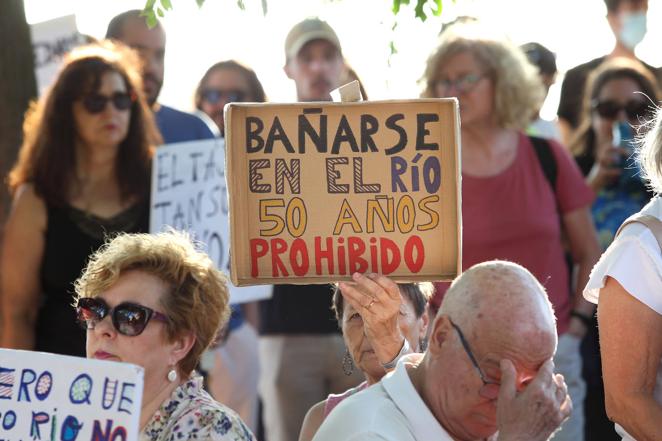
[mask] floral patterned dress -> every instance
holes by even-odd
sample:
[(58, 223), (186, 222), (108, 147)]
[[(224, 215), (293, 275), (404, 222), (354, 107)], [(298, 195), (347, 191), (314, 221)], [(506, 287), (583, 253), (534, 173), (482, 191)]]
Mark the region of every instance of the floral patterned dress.
[(202, 377), (197, 376), (192, 378), (174, 390), (170, 398), (164, 402), (144, 428), (140, 435), (140, 441), (158, 441), (201, 440), (224, 441), (255, 441), (254, 436), (235, 412), (215, 401), (202, 387)]

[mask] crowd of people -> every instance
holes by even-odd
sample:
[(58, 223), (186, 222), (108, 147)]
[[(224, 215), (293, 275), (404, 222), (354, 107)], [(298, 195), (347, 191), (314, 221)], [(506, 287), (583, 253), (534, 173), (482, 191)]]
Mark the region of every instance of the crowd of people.
[[(541, 105), (557, 73), (554, 53), (536, 42), (517, 47), (502, 33), (471, 17), (461, 17), (444, 28), (421, 76), (422, 98), (458, 97), (461, 122), (463, 273), (451, 283), (396, 283), (380, 274), (353, 274), (353, 281), (327, 285), (276, 284), (268, 301), (230, 305), (226, 278), (186, 235), (174, 232), (148, 235), (151, 160), (158, 145), (225, 136), (223, 108), (231, 102), (267, 102), (267, 95), (254, 70), (234, 60), (221, 60), (206, 71), (194, 91), (195, 113), (186, 113), (158, 103), (164, 77), (165, 29), (159, 24), (149, 29), (139, 11), (127, 11), (109, 21), (106, 39), (72, 50), (50, 88), (26, 113), (21, 154), (6, 180), (14, 202), (4, 230), (0, 266), (0, 346), (135, 363), (146, 369), (140, 422), (141, 440), (192, 439), (281, 441), (379, 440), (647, 440), (662, 439), (662, 205), (662, 112), (659, 108), (661, 71), (638, 60), (633, 51), (646, 32), (647, 0), (605, 0), (607, 19), (617, 41), (612, 53), (567, 71), (563, 81), (558, 124), (540, 118)], [(330, 101), (332, 90), (357, 76), (344, 58), (340, 38), (326, 21), (309, 17), (292, 27), (285, 41), (285, 74), (294, 81), (298, 101)]]

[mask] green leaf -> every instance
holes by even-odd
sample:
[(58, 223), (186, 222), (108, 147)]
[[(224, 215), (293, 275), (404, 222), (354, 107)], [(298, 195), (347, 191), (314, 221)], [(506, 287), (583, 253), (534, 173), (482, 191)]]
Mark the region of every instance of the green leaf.
[(158, 23), (155, 12), (152, 10), (146, 12), (148, 13), (144, 15), (146, 19), (146, 23), (149, 29), (152, 29), (156, 27)]
[(157, 8), (156, 13), (157, 11), (158, 16), (162, 18), (164, 17), (164, 13), (162, 9), (161, 8)]
[(267, 5), (267, 0), (263, 0), (261, 1), (262, 7), (263, 15), (266, 16), (268, 10)]
[(143, 13), (147, 13), (148, 11), (152, 11), (156, 0), (147, 0), (144, 8), (143, 9)]
[(427, 15), (424, 10), (424, 6), (427, 2), (429, 0), (417, 0), (417, 3), (415, 9), (415, 17), (420, 19), (423, 22), (425, 22), (427, 18)]
[(243, 11), (245, 11), (245, 4), (243, 0), (237, 0), (237, 6)]
[(433, 15), (438, 16), (436, 17), (441, 16), (442, 11), (443, 9), (443, 5), (442, 0), (433, 0), (434, 5), (435, 3), (436, 8), (432, 8), (432, 11)]
[(172, 10), (172, 7), (171, 0), (160, 0), (161, 5), (164, 10)]
[(196, 0), (196, 2), (199, 8), (201, 8), (203, 5), (205, 1), (206, 0)]
[(410, 0), (393, 0), (393, 5), (392, 9), (393, 13), (397, 15), (399, 13), (401, 6), (401, 5), (410, 3)]

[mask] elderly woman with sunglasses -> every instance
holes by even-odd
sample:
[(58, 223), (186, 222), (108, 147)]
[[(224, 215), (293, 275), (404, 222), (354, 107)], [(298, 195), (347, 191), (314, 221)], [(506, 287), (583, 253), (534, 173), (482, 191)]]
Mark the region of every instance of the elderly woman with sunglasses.
[[(528, 61), (523, 52), (497, 30), (488, 28), (480, 22), (456, 23), (443, 32), (439, 46), (429, 58), (423, 80), (425, 97), (458, 97), (460, 110), (462, 143), (462, 170), (463, 268), (492, 259), (505, 259), (518, 263), (531, 271), (546, 288), (557, 315), (558, 349), (554, 357), (555, 368), (566, 380), (575, 411), (555, 436), (556, 440), (584, 440), (583, 409), (584, 382), (581, 377), (580, 341), (586, 331), (586, 325), (574, 315), (591, 315), (595, 307), (582, 298), (581, 290), (593, 265), (599, 256), (599, 249), (589, 210), (593, 195), (572, 158), (563, 147), (554, 141), (528, 138), (523, 131), (539, 107), (544, 91), (537, 71)], [(569, 274), (562, 237), (563, 230), (572, 256), (574, 277)], [(444, 293), (448, 285), (438, 284), (438, 292)], [(571, 291), (571, 280), (576, 280), (575, 295)], [(441, 295), (434, 299), (439, 303)]]
[(2, 346), (80, 356), (85, 355), (85, 335), (75, 324), (74, 312), (71, 308), (74, 281), (80, 274), (90, 253), (101, 246), (106, 235), (121, 231), (139, 232), (148, 230), (150, 174), (153, 146), (161, 141), (143, 96), (138, 60), (133, 52), (116, 44), (108, 42), (76, 48), (66, 59), (52, 86), (28, 111), (24, 124), (24, 138), (19, 157), (9, 176), (9, 188), (14, 197), (12, 209), (5, 226), (0, 270), (2, 306)]
[(333, 308), (347, 348), (347, 352), (343, 361), (343, 368), (348, 376), (355, 365), (364, 375), (367, 381), (341, 394), (331, 395), (325, 400), (313, 406), (306, 415), (298, 441), (308, 441), (312, 439), (326, 417), (341, 401), (380, 381), (387, 372), (394, 369), (398, 360), (404, 355), (414, 352), (423, 352), (426, 348), (424, 343), (429, 321), (427, 304), (434, 290), (432, 283), (405, 283), (397, 284), (385, 276), (372, 273), (362, 275), (357, 273), (353, 275), (353, 283), (340, 282), (333, 293)]
[(216, 331), (229, 317), (227, 280), (207, 255), (197, 250), (188, 238), (180, 233), (168, 232), (155, 235), (141, 234), (124, 234), (117, 236), (94, 254), (82, 275), (75, 283), (77, 299), (75, 303), (79, 323), (87, 329), (86, 353), (89, 358), (136, 364), (144, 368), (144, 386), (140, 419), (140, 441), (182, 440), (254, 441), (254, 436), (234, 412), (213, 400), (202, 388), (202, 378), (195, 375), (194, 369), (202, 353), (216, 335)]

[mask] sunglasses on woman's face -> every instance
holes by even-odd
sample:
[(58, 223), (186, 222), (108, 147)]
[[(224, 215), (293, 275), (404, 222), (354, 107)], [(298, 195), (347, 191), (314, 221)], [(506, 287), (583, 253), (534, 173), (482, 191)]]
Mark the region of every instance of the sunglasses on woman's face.
[(624, 104), (621, 104), (613, 100), (596, 101), (592, 103), (593, 110), (597, 112), (600, 117), (607, 119), (614, 120), (618, 118), (618, 114), (623, 110), (629, 120), (636, 121), (640, 118), (645, 118), (650, 111), (649, 105), (646, 101), (631, 100)]
[(151, 319), (153, 318), (167, 324), (168, 320), (166, 316), (147, 307), (135, 303), (127, 302), (121, 303), (113, 308), (109, 307), (106, 302), (99, 298), (94, 298), (86, 297), (78, 299), (77, 308), (77, 318), (80, 325), (85, 329), (91, 330), (107, 316), (111, 316), (113, 325), (120, 334), (127, 336), (136, 336), (142, 333)]
[(110, 101), (117, 111), (124, 111), (129, 110), (135, 100), (135, 96), (131, 94), (123, 92), (115, 92), (110, 97), (97, 93), (88, 95), (82, 98), (83, 107), (91, 114), (97, 114), (103, 112)]
[(245, 100), (247, 95), (244, 91), (238, 90), (204, 89), (201, 94), (202, 99), (212, 104), (216, 104), (223, 100), (227, 103), (234, 102), (241, 102)]

